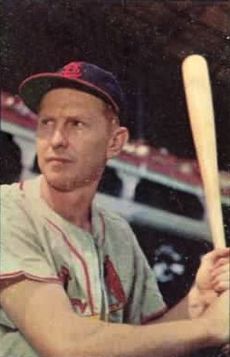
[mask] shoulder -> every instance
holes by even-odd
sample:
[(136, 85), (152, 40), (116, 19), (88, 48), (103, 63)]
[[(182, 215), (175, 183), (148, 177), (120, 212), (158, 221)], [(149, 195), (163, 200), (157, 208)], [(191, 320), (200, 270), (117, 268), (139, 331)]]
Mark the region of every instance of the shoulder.
[(21, 187), (22, 185), (18, 183), (7, 185), (1, 185), (1, 201), (0, 206), (1, 212), (0, 237), (1, 243), (8, 247), (13, 245), (18, 247), (21, 243), (31, 244), (32, 240), (37, 242), (40, 238), (39, 233), (43, 227), (43, 222), (41, 214), (42, 210), (39, 204), (35, 202), (33, 194), (31, 196), (27, 186), (34, 180), (25, 181), (25, 187)]
[(12, 195), (17, 195), (20, 191), (20, 183), (16, 182), (18, 183), (8, 184), (6, 184), (0, 185), (1, 199), (5, 199), (14, 196)]
[(34, 201), (35, 197), (32, 188), (32, 186), (36, 185), (36, 179), (31, 179), (33, 180), (28, 180), (23, 183), (15, 183), (8, 185), (0, 185), (1, 207), (1, 214), (2, 218), (6, 219), (7, 217), (16, 218), (22, 215), (20, 214), (28, 212), (28, 213), (32, 214), (34, 205)]
[(35, 196), (35, 192), (39, 190), (40, 180), (40, 176), (37, 176), (37, 177), (25, 180), (26, 181), (15, 182), (11, 184), (4, 184), (0, 185), (1, 198), (16, 197), (26, 197)]
[(1, 205), (1, 210), (6, 209), (12, 209), (12, 206), (18, 202), (22, 197), (22, 193), (20, 189), (20, 183), (15, 183), (8, 185), (9, 184), (0, 185)]

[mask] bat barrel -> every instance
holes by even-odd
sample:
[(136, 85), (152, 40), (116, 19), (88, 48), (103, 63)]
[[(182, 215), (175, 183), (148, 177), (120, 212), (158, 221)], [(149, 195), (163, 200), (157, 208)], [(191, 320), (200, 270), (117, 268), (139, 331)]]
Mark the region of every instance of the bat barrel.
[(198, 160), (202, 178), (206, 204), (210, 228), (214, 246), (218, 248), (226, 247), (225, 238), (220, 194), (219, 173), (218, 175), (217, 152), (214, 113), (211, 88), (207, 63), (203, 56), (197, 55), (191, 55), (184, 60), (182, 66), (182, 72), (188, 111), (193, 138)]

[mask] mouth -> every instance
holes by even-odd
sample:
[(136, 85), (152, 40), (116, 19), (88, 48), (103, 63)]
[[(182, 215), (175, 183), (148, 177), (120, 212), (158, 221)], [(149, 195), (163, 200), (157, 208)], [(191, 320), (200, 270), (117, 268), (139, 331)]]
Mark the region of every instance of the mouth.
[(67, 163), (71, 163), (71, 160), (66, 158), (56, 157), (50, 157), (52, 158), (49, 158), (48, 157), (47, 162), (60, 163), (64, 164)]

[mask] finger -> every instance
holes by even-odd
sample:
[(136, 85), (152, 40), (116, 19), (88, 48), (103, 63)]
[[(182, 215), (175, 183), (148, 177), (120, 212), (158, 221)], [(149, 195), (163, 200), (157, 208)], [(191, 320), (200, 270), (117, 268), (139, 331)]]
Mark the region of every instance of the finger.
[(216, 262), (223, 258), (229, 259), (230, 257), (230, 248), (226, 247), (228, 248), (219, 249), (215, 249), (213, 252), (213, 256), (212, 257), (214, 262)]
[(210, 252), (206, 254), (202, 257), (201, 262), (205, 262), (214, 263), (221, 258), (230, 257), (230, 248), (226, 247), (228, 248), (221, 248), (215, 249)]
[(220, 292), (224, 292), (222, 291), (229, 290), (230, 288), (230, 277), (228, 273), (224, 273), (226, 274), (223, 274), (212, 281), (212, 286), (215, 291), (219, 293)]
[(211, 277), (211, 281), (210, 281), (212, 288), (216, 289), (217, 286), (222, 286), (223, 283), (223, 289), (230, 289), (230, 274), (229, 270), (222, 270), (224, 271), (219, 271), (218, 274), (213, 274)]
[(229, 283), (226, 281), (221, 281), (214, 285), (214, 289), (217, 294), (218, 292), (218, 294), (223, 292), (229, 290)]
[(225, 265), (229, 265), (230, 261), (230, 259), (225, 257), (221, 257), (223, 258), (219, 258), (215, 263), (213, 267), (213, 269), (215, 269), (221, 266)]
[(225, 264), (225, 265), (220, 266), (216, 268), (213, 268), (211, 272), (211, 278), (215, 278), (220, 275), (222, 274), (226, 274), (225, 273), (229, 275), (230, 273), (230, 266), (229, 264)]

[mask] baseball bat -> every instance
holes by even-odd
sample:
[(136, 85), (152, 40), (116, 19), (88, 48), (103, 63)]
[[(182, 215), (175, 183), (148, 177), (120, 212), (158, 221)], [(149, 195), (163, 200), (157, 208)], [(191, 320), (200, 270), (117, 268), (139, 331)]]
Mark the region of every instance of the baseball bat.
[(210, 230), (212, 237), (214, 248), (222, 248), (226, 246), (222, 213), (220, 188), (219, 179), (217, 159), (217, 149), (215, 127), (214, 113), (211, 86), (209, 76), (208, 66), (205, 58), (200, 55), (191, 55), (186, 57), (182, 64), (182, 73), (186, 100), (192, 133), (198, 161), (202, 178)]

